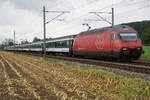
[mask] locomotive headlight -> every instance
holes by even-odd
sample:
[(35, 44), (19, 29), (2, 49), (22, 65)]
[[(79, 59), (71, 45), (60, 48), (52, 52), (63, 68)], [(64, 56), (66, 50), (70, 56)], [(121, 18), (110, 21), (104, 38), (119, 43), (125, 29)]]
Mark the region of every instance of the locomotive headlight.
[(141, 50), (141, 48), (137, 48), (137, 50)]
[(128, 49), (127, 48), (123, 48), (124, 51)]

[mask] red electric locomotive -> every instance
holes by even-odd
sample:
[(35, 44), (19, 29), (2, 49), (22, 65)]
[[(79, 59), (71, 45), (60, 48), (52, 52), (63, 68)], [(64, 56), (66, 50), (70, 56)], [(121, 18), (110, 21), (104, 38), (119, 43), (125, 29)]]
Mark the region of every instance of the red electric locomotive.
[(73, 47), (73, 55), (91, 56), (96, 57), (102, 57), (117, 58), (122, 59), (135, 60), (139, 58), (143, 52), (142, 49), (142, 44), (138, 34), (134, 29), (128, 26), (124, 25), (117, 25), (113, 27), (107, 27), (99, 29), (90, 30), (88, 31), (82, 32), (75, 37)]

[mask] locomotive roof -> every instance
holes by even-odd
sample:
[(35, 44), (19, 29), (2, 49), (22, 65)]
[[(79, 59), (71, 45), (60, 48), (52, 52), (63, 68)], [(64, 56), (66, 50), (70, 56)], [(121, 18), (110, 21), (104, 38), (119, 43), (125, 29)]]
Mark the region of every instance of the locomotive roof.
[(77, 35), (79, 36), (91, 34), (102, 33), (107, 32), (120, 31), (136, 31), (134, 29), (126, 25), (118, 25), (111, 27), (107, 27), (95, 29), (87, 31), (82, 32)]

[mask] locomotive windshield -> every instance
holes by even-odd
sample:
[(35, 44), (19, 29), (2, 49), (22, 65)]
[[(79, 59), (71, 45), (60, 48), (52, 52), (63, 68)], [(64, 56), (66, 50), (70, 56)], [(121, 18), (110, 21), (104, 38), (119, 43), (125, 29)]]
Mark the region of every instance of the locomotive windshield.
[(135, 33), (120, 33), (120, 39), (124, 41), (137, 41), (138, 39), (138, 35)]

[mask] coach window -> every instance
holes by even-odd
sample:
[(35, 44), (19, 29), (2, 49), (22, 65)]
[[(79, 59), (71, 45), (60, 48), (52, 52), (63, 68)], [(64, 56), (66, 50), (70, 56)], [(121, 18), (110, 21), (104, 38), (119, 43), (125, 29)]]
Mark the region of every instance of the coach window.
[(55, 42), (52, 42), (52, 47), (55, 47)]
[(39, 48), (41, 48), (41, 44), (39, 44)]
[(64, 41), (64, 45), (62, 46), (67, 47), (67, 41)]
[(72, 39), (70, 42), (71, 46), (72, 44)]
[(59, 47), (60, 45), (60, 43), (58, 42), (56, 42), (56, 47)]
[(37, 48), (37, 44), (35, 44), (35, 48)]
[(59, 46), (58, 45), (57, 41), (56, 43), (55, 41), (55, 47)]
[(51, 47), (51, 43), (49, 41), (47, 44), (47, 47)]
[(69, 41), (67, 41), (67, 46), (69, 46)]
[(66, 47), (66, 43), (67, 42), (63, 41), (63, 47)]
[(63, 47), (63, 41), (60, 41), (60, 47)]
[(58, 47), (61, 47), (61, 42), (58, 42)]
[(49, 45), (49, 47), (52, 47), (52, 42), (50, 42)]

